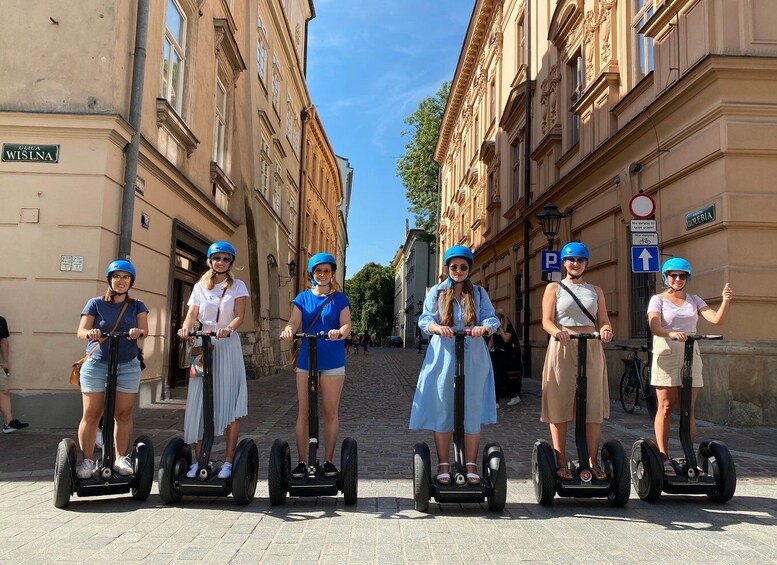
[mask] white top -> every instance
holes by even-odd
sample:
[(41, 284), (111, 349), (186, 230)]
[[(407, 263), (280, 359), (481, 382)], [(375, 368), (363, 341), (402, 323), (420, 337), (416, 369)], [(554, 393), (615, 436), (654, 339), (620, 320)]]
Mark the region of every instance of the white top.
[(651, 297), (648, 307), (647, 313), (655, 312), (660, 314), (661, 328), (666, 331), (680, 331), (686, 333), (695, 333), (696, 331), (699, 311), (707, 307), (706, 302), (700, 297), (696, 295), (686, 294), (685, 300), (681, 306), (677, 306), (670, 301), (666, 299), (660, 294)]
[[(218, 319), (218, 327), (226, 327), (235, 317), (234, 311), (235, 299), (250, 296), (246, 286), (240, 279), (235, 279), (233, 283), (226, 291), (222, 301), (221, 298), (223, 289), (221, 284), (216, 284), (213, 289), (209, 290), (205, 288), (202, 282), (198, 282), (195, 286), (187, 304), (191, 306), (199, 306), (199, 319), (203, 324), (203, 330), (216, 329), (217, 312), (221, 310)], [(221, 304), (219, 309), (219, 300), (221, 300)]]
[[(590, 326), (595, 325), (588, 316), (584, 313), (565, 289), (559, 285), (556, 296), (556, 319), (555, 321), (558, 326)], [(565, 286), (573, 292), (591, 314), (596, 320), (598, 307), (598, 296), (595, 287), (589, 283), (573, 284), (565, 283)]]

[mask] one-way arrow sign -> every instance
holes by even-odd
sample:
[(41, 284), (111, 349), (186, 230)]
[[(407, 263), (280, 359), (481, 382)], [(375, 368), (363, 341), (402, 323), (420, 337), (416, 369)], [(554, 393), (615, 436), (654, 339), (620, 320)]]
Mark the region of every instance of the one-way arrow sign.
[(659, 272), (659, 251), (657, 246), (633, 246), (631, 250), (632, 268), (632, 272), (636, 273), (655, 272)]

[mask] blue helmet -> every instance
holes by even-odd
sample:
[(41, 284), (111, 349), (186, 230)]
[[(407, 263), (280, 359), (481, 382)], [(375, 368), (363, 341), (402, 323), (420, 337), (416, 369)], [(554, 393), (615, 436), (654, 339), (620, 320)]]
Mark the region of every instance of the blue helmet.
[(444, 252), (444, 264), (447, 268), (449, 262), (454, 258), (464, 258), (468, 263), (470, 270), (472, 269), (474, 261), (474, 254), (468, 247), (461, 245), (454, 245)]
[(661, 271), (664, 284), (668, 286), (667, 272), (676, 271), (686, 272), (689, 275), (687, 280), (691, 280), (692, 270), (691, 264), (683, 258), (679, 257), (673, 257), (664, 262)]
[(333, 272), (336, 271), (337, 265), (335, 257), (331, 254), (321, 252), (323, 253), (318, 253), (312, 256), (311, 257), (308, 262), (308, 266), (307, 270), (310, 277), (312, 278), (315, 267), (321, 264), (328, 263), (332, 265)]
[(570, 257), (580, 257), (584, 258), (589, 261), (590, 255), (588, 248), (583, 244), (579, 242), (570, 242), (565, 245), (562, 249), (561, 253), (561, 257), (562, 261)]
[(122, 271), (126, 272), (130, 274), (134, 283), (136, 276), (136, 270), (134, 266), (130, 261), (126, 260), (116, 260), (111, 262), (106, 269), (106, 280), (110, 281), (111, 274), (117, 271)]
[(210, 259), (213, 254), (221, 252), (229, 254), (236, 258), (236, 251), (232, 244), (226, 241), (216, 241), (209, 246), (207, 253), (207, 258)]

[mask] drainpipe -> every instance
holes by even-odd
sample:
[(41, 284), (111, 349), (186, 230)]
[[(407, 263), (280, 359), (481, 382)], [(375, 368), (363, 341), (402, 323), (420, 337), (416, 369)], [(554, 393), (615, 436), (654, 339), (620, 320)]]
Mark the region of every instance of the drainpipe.
[(142, 98), (143, 94), (149, 7), (148, 0), (138, 0), (135, 48), (129, 114), (129, 123), (134, 131), (126, 154), (123, 192), (118, 256), (122, 259), (129, 260), (131, 251), (135, 193), (140, 137)]
[[(524, 163), (525, 182), (524, 187), (524, 215), (531, 202), (530, 194), (531, 178), (531, 96), (531, 65), (532, 55), (531, 30), (532, 26), (531, 15), (531, 2), (526, 2), (527, 40), (526, 81), (525, 108)], [(523, 341), (523, 375), (531, 378), (532, 372), (530, 332), (531, 320), (530, 294), (531, 290), (530, 277), (530, 243), (529, 243), (531, 227), (528, 216), (524, 217), (524, 292)]]
[(303, 230), (306, 178), (306, 162), (307, 158), (306, 145), (306, 125), (314, 106), (302, 109), (300, 113), (301, 123), (300, 167), (299, 174), (299, 191), (298, 214), (296, 257), (298, 269), (294, 284), (295, 286), (294, 295), (298, 294), (300, 290), (300, 276), (307, 276), (306, 267), (308, 266), (302, 264), (302, 239), (305, 234)]

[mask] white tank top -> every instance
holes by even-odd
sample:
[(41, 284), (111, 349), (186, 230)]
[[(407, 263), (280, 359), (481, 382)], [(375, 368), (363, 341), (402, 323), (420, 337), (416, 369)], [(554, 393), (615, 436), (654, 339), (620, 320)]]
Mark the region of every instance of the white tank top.
[[(590, 326), (594, 325), (590, 319), (579, 307), (567, 291), (559, 285), (556, 297), (556, 319), (555, 321), (558, 326)], [(598, 296), (594, 286), (588, 283), (576, 284), (572, 284), (564, 283), (577, 297), (596, 320), (598, 307)]]

